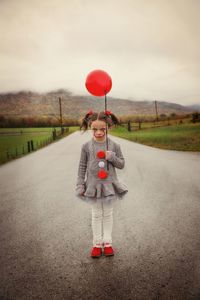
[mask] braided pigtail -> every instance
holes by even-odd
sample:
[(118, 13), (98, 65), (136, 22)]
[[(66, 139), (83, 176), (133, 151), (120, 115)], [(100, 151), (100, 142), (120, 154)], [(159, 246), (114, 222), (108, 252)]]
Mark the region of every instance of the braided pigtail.
[(115, 125), (115, 126), (120, 124), (118, 118), (112, 113), (111, 112), (110, 116), (112, 120), (113, 125)]
[(113, 126), (114, 124), (114, 126), (119, 125), (119, 121), (117, 117), (110, 111), (105, 111), (106, 118), (108, 125), (109, 128)]
[(91, 122), (97, 119), (97, 113), (94, 113), (92, 110), (88, 112), (82, 120), (82, 122), (80, 126), (80, 130), (84, 129), (83, 130), (85, 133), (86, 129), (87, 131), (89, 127), (90, 126)]

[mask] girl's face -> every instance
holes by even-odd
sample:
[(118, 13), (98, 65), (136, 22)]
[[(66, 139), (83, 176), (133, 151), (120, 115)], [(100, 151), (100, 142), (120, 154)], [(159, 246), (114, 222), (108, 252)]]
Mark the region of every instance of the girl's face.
[(104, 141), (106, 133), (106, 123), (104, 121), (96, 120), (92, 122), (91, 126), (93, 137), (96, 141)]

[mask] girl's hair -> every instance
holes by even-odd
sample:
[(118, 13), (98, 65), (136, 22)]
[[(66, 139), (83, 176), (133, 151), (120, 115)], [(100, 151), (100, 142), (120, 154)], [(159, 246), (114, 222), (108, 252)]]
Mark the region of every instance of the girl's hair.
[(114, 125), (116, 125), (115, 126), (119, 124), (119, 120), (118, 119), (112, 112), (108, 111), (102, 111), (98, 113), (97, 112), (89, 111), (82, 120), (82, 122), (80, 126), (80, 130), (83, 129), (84, 133), (92, 123), (94, 121), (98, 120), (103, 121), (108, 124), (108, 128), (109, 128)]

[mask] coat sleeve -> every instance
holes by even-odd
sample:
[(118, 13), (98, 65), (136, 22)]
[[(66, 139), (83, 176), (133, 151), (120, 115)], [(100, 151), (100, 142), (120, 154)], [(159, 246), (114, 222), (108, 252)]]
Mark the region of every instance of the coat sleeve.
[(119, 144), (116, 144), (115, 151), (117, 152), (113, 152), (113, 154), (111, 158), (109, 160), (113, 165), (115, 167), (119, 169), (123, 169), (125, 165), (125, 160), (122, 153), (121, 148)]
[(81, 149), (81, 153), (79, 163), (78, 172), (78, 176), (76, 184), (77, 186), (79, 185), (83, 185), (85, 182), (85, 177), (87, 166), (87, 153), (86, 149), (85, 144), (83, 144)]

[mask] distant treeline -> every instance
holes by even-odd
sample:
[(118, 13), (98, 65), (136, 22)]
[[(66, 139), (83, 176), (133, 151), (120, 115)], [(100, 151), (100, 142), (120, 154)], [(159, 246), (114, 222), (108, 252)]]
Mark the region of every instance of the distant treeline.
[[(60, 126), (60, 120), (55, 119), (47, 117), (16, 117), (4, 116), (0, 115), (0, 127), (3, 128), (13, 128), (36, 127), (55, 127)], [(79, 126), (78, 120), (71, 119), (67, 119), (63, 118), (62, 123), (63, 126)]]
[(172, 120), (179, 120), (191, 118), (191, 122), (200, 122), (200, 113), (196, 112), (189, 114), (180, 114), (172, 113), (168, 115), (169, 114), (164, 114), (164, 113), (157, 116), (153, 115), (132, 115), (124, 116), (120, 118), (120, 123), (128, 123), (129, 121), (133, 123), (142, 122), (142, 123), (147, 122), (163, 121)]
[[(30, 116), (24, 117), (20, 117), (6, 116), (0, 115), (0, 127), (3, 128), (17, 128), (22, 127), (20, 128), (29, 127), (55, 127), (60, 126), (60, 120), (58, 119), (53, 118), (49, 117), (28, 117)], [(130, 122), (154, 122), (160, 120), (160, 121), (169, 120), (180, 120), (186, 118), (191, 118), (192, 123), (199, 122), (200, 122), (200, 114), (199, 112), (195, 112), (191, 114), (180, 114), (172, 113), (169, 115), (165, 114), (161, 114), (157, 116), (153, 115), (134, 115), (118, 116), (118, 117), (120, 124), (122, 124)], [(74, 119), (64, 118), (62, 120), (62, 125), (65, 126), (80, 126), (82, 118), (78, 119)]]

